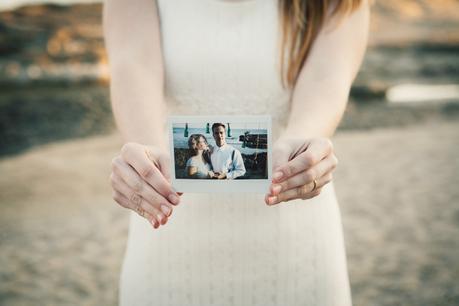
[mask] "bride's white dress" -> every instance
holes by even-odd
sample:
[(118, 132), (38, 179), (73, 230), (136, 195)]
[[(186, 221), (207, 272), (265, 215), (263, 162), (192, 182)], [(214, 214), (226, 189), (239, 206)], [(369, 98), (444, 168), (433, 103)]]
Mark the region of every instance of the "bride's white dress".
[[(156, 230), (144, 219), (132, 211), (130, 219), (129, 237), (120, 280), (120, 304), (128, 306), (145, 305), (203, 306), (212, 305), (262, 306), (275, 305), (289, 306), (302, 305), (350, 305), (351, 301), (340, 215), (332, 183), (327, 184), (319, 196), (310, 200), (297, 200), (271, 207), (264, 204), (264, 194), (184, 194), (180, 205), (176, 207), (168, 223)], [(166, 94), (170, 113), (177, 115), (188, 114), (205, 115), (270, 114), (273, 119), (274, 140), (285, 125), (289, 112), (290, 92), (282, 88), (279, 73), (279, 26), (277, 0), (158, 0), (162, 37), (163, 54), (166, 73)]]

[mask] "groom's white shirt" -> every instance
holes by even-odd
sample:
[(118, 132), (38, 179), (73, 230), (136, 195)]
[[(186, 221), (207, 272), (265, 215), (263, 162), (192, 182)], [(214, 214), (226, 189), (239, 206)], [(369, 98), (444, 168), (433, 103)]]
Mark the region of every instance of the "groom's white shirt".
[[(233, 179), (238, 177), (244, 175), (246, 171), (241, 153), (238, 150), (227, 144), (224, 144), (222, 147), (215, 146), (211, 155), (211, 161), (214, 172), (226, 173), (227, 179)], [(234, 158), (234, 162), (232, 159), (232, 152), (235, 151)]]

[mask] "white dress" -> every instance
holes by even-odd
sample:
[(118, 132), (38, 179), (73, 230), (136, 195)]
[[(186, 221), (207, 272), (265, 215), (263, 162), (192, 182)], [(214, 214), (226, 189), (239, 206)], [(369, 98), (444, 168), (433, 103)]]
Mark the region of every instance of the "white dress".
[[(297, 200), (271, 207), (265, 205), (263, 194), (183, 194), (180, 206), (176, 207), (168, 223), (156, 230), (144, 219), (132, 211), (130, 219), (129, 237), (120, 279), (120, 304), (128, 306), (147, 305), (201, 306), (214, 305), (261, 306), (276, 305), (288, 306), (305, 305), (351, 305), (351, 301), (340, 215), (332, 183), (327, 184), (319, 196), (309, 200)], [(163, 54), (166, 73), (166, 96), (170, 113), (176, 115), (205, 115), (270, 114), (273, 119), (274, 140), (285, 125), (289, 112), (290, 92), (282, 88), (279, 73), (279, 28), (277, 0), (158, 0), (162, 37)]]
[(197, 158), (196, 157), (192, 157), (187, 160), (186, 165), (186, 169), (189, 167), (196, 167), (197, 171), (194, 175), (194, 177), (204, 179), (208, 178), (208, 174), (210, 170), (211, 172), (211, 167), (209, 163), (204, 163), (201, 157)]

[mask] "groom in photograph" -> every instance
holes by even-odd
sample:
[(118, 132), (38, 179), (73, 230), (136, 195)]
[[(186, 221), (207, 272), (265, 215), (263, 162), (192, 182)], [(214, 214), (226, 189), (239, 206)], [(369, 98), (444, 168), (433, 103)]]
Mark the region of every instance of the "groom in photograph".
[(214, 123), (212, 126), (212, 131), (217, 147), (212, 150), (211, 157), (211, 162), (213, 169), (214, 174), (215, 172), (214, 178), (221, 179), (234, 179), (244, 175), (246, 171), (241, 153), (240, 151), (226, 143), (226, 126), (222, 123)]

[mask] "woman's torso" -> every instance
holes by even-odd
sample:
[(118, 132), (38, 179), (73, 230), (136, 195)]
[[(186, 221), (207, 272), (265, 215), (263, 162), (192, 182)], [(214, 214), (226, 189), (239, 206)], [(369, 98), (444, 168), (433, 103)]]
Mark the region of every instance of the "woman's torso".
[(286, 122), (289, 112), (290, 90), (283, 89), (280, 76), (278, 0), (257, 0), (235, 1), (209, 0), (158, 0), (161, 27), (163, 56), (165, 68), (166, 97), (170, 114), (178, 115), (248, 115), (267, 114), (272, 116), (274, 137), (276, 137)]
[[(319, 196), (307, 201), (297, 200), (269, 207), (264, 204), (264, 195), (244, 193), (208, 194), (186, 193), (182, 195), (182, 204), (176, 208), (166, 226), (154, 232), (146, 220), (132, 212), (128, 244), (121, 280), (120, 305), (316, 305), (321, 306), (350, 305), (350, 300), (339, 212), (332, 184), (327, 184)], [(162, 45), (166, 76), (166, 95), (170, 112), (174, 114), (216, 115), (223, 114), (270, 114), (273, 119), (274, 139), (285, 125), (289, 112), (290, 92), (282, 88), (280, 79), (278, 43), (279, 39), (277, 0), (251, 0), (236, 2), (213, 0), (158, 0), (161, 23)]]
[(211, 167), (209, 163), (204, 160), (202, 156), (192, 156), (194, 157), (190, 157), (186, 164), (187, 167), (196, 167), (196, 172), (195, 177), (200, 178), (207, 178), (208, 174), (208, 173), (211, 169)]

